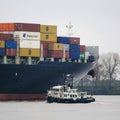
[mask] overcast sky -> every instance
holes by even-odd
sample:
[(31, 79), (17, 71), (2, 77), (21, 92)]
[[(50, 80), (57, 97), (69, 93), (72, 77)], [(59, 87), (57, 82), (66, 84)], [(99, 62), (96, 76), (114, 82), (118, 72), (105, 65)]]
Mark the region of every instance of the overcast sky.
[(57, 31), (58, 36), (67, 36), (66, 25), (70, 22), (70, 20), (73, 26), (73, 36), (77, 36), (81, 38), (81, 44), (84, 44), (88, 46), (99, 46), (100, 54), (111, 52), (120, 53), (120, 0), (0, 0), (0, 22), (22, 22), (31, 23), (48, 24), (57, 25), (58, 29), (58, 33)]

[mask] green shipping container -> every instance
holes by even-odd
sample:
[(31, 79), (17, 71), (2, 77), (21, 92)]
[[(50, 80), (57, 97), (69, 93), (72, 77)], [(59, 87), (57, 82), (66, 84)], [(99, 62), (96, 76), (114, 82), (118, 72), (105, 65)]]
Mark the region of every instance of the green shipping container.
[(85, 60), (85, 52), (80, 52), (80, 58), (81, 60)]

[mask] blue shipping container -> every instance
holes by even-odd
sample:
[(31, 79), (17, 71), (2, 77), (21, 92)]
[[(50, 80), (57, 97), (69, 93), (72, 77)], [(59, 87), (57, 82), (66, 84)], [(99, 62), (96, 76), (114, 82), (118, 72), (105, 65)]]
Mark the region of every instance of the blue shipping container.
[(68, 37), (57, 37), (57, 42), (60, 43), (66, 44), (70, 44), (70, 38)]
[(75, 51), (73, 50), (77, 51), (75, 50), (80, 51), (80, 45), (74, 44), (72, 45), (70, 45), (70, 51)]
[(5, 54), (5, 49), (4, 48), (0, 48), (0, 56), (4, 56)]
[(17, 47), (17, 43), (14, 41), (6, 41), (6, 44), (5, 45), (7, 49), (13, 48), (14, 49), (18, 48)]
[(88, 61), (91, 62), (95, 61), (95, 57), (91, 55), (90, 57), (89, 55)]
[(79, 59), (80, 57), (80, 45), (74, 44), (75, 45), (70, 45), (70, 58), (73, 59)]
[(79, 59), (80, 58), (80, 54), (81, 53), (77, 52), (70, 51), (70, 58), (73, 59)]

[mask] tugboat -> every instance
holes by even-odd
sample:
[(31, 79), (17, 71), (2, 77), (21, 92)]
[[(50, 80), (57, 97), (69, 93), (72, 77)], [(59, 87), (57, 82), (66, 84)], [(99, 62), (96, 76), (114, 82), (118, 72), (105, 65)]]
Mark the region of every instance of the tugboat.
[[(57, 103), (86, 103), (95, 102), (95, 98), (92, 97), (92, 95), (88, 95), (87, 92), (79, 91), (78, 89), (74, 89), (73, 86), (73, 85), (72, 86), (69, 82), (69, 84), (54, 86), (49, 90), (48, 89), (47, 96), (47, 102), (50, 103), (56, 102)], [(73, 76), (69, 75), (68, 77), (67, 75), (67, 81), (68, 79), (68, 78), (72, 80), (73, 81)], [(73, 82), (71, 83), (73, 84)]]

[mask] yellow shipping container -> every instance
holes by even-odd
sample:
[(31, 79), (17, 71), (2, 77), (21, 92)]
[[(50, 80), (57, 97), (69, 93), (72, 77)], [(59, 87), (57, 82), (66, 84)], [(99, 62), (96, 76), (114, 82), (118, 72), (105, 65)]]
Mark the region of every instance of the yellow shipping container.
[(50, 43), (48, 47), (48, 50), (63, 50), (64, 49), (64, 45), (59, 43)]
[(1, 40), (0, 41), (0, 48), (5, 48), (5, 41)]
[(40, 57), (40, 49), (36, 49), (26, 48), (21, 48), (20, 51), (20, 56), (27, 57)]
[(43, 33), (57, 33), (57, 26), (53, 25), (40, 25), (40, 32)]
[(41, 41), (46, 41), (53, 42), (57, 42), (57, 34), (49, 34), (41, 33), (40, 38)]

